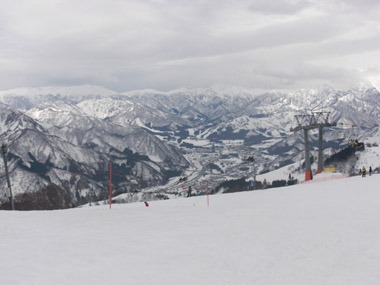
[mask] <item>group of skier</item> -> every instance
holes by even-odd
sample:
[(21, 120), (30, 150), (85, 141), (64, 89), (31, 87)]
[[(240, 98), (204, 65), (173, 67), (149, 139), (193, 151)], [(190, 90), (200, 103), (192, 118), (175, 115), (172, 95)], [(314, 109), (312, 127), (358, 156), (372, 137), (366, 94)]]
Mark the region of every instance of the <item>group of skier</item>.
[[(361, 174), (362, 177), (365, 177), (367, 172), (366, 168), (365, 167), (364, 165), (362, 169), (360, 169), (359, 174)], [(369, 170), (368, 172), (369, 174), (370, 177), (372, 173), (372, 168), (370, 165)]]

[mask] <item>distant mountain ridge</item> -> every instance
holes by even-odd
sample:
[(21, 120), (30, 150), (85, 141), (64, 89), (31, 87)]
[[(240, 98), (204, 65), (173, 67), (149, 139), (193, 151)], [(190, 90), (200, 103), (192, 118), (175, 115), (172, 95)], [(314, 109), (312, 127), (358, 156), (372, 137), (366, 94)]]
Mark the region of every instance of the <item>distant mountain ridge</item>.
[[(112, 161), (115, 175), (114, 182), (115, 191), (121, 193), (131, 191), (135, 191), (140, 188), (163, 183), (173, 175), (179, 175), (189, 164), (174, 146), (167, 145), (145, 130), (136, 126), (122, 127), (106, 121), (81, 115), (75, 106), (61, 103), (34, 109), (26, 115), (20, 112), (7, 109), (1, 110), (0, 123), (0, 141), (9, 143), (9, 168), (12, 175), (13, 191), (15, 195), (29, 193), (32, 200), (35, 192), (42, 191), (47, 188), (53, 186), (71, 194), (70, 206), (87, 201), (92, 197), (96, 200), (103, 198), (107, 195), (108, 163)], [(4, 186), (5, 181), (3, 178), (0, 185)], [(38, 121), (31, 117), (36, 116)]]
[[(255, 172), (269, 171), (289, 163), (303, 161), (303, 134), (289, 132), (296, 124), (294, 116), (300, 114), (309, 114), (313, 111), (329, 111), (331, 122), (337, 122), (340, 128), (325, 129), (325, 148), (337, 147), (344, 142), (337, 141), (337, 134), (343, 135), (347, 141), (353, 137), (363, 139), (379, 134), (380, 106), (380, 93), (375, 87), (367, 86), (340, 91), (329, 87), (309, 90), (303, 89), (293, 91), (279, 90), (268, 91), (218, 87), (192, 90), (182, 89), (165, 92), (146, 89), (119, 93), (97, 86), (85, 86), (32, 88), (16, 89), (0, 92), (0, 141), (10, 143), (10, 161), (16, 193), (28, 193), (52, 185), (70, 190), (73, 203), (88, 201), (94, 195), (99, 199), (105, 196), (108, 161), (114, 161), (115, 173), (121, 173), (120, 179), (116, 178), (115, 190), (119, 193), (140, 190), (145, 187), (166, 183), (170, 177), (178, 176), (191, 166), (193, 170), (197, 161), (189, 162), (190, 158), (197, 160), (215, 144), (219, 152), (237, 152), (236, 156), (241, 158), (248, 152), (256, 157)], [(213, 184), (229, 177), (242, 175), (239, 166), (227, 168), (226, 164), (217, 158), (213, 163), (214, 169), (221, 169), (213, 179)], [(207, 179), (209, 170), (203, 165), (199, 175), (195, 175), (194, 183)], [(317, 135), (315, 131), (310, 131), (312, 150), (317, 146)], [(232, 150), (227, 145), (230, 140), (240, 144)], [(73, 173), (86, 173), (76, 177)], [(37, 177), (34, 170), (41, 170)]]

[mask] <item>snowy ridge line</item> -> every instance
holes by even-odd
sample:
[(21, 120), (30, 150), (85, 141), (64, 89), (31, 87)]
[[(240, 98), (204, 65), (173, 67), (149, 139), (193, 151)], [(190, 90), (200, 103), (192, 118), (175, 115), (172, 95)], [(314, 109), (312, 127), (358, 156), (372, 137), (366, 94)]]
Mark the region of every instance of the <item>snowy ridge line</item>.
[[(59, 171), (68, 173), (74, 175), (81, 175), (94, 176), (103, 175), (107, 175), (110, 173), (108, 172), (96, 172), (95, 174), (86, 172), (72, 172), (64, 170), (59, 170)], [(27, 172), (31, 174), (47, 174), (51, 171), (45, 172), (40, 172), (22, 171), (11, 171), (7, 174), (11, 175), (12, 174), (23, 173)], [(127, 175), (125, 174), (112, 172), (112, 176), (117, 176), (124, 177)], [(6, 173), (4, 172), (0, 172), (0, 175), (6, 175)]]

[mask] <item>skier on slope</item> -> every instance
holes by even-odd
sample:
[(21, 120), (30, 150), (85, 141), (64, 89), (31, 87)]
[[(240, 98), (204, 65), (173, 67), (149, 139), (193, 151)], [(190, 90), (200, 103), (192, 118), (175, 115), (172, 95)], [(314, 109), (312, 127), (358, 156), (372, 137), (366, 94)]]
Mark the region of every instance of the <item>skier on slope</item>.
[(370, 165), (369, 170), (369, 176), (371, 176), (372, 172), (372, 167)]
[(192, 193), (192, 189), (191, 186), (189, 186), (187, 194), (187, 197), (191, 197)]
[(363, 165), (362, 172), (362, 177), (365, 177), (366, 173), (366, 169)]

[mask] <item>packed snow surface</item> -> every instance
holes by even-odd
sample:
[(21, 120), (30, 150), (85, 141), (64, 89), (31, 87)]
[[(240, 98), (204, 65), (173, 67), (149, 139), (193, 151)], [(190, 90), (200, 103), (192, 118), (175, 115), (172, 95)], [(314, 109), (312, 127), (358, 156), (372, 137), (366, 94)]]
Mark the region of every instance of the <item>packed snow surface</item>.
[(58, 211), (0, 212), (1, 241), (0, 246), (0, 269), (2, 284), (292, 284), (378, 284), (380, 277), (380, 174), (364, 178), (358, 177), (308, 183), (275, 189), (209, 196), (209, 208), (206, 196), (151, 202), (149, 208), (142, 203), (113, 205), (111, 211), (107, 205)]

